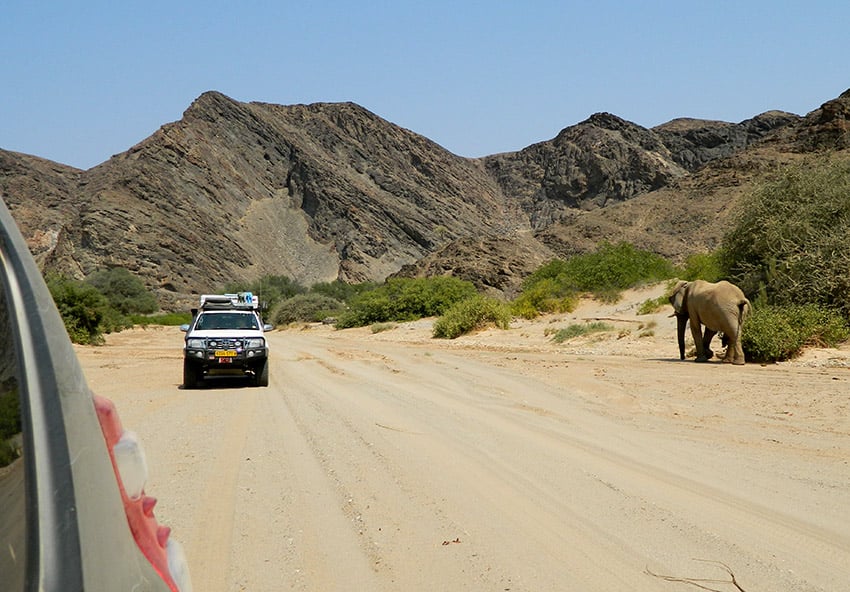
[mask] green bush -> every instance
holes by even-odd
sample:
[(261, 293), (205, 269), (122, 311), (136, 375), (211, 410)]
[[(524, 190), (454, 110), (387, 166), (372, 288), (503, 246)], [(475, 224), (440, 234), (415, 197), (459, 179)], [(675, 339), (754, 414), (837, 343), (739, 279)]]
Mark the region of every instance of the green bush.
[(636, 315), (643, 315), (656, 313), (665, 306), (669, 306), (668, 296), (663, 295), (656, 298), (643, 301), (636, 311)]
[(525, 318), (532, 318), (538, 314), (571, 310), (575, 307), (579, 293), (590, 293), (599, 299), (609, 302), (619, 300), (621, 290), (670, 278), (676, 274), (672, 264), (662, 257), (653, 253), (637, 249), (631, 244), (623, 242), (616, 244), (602, 242), (595, 252), (572, 257), (566, 260), (559, 259), (548, 262), (533, 272), (523, 283), (522, 294), (514, 301), (514, 313)]
[(725, 272), (721, 256), (719, 251), (707, 253), (699, 253), (693, 254), (687, 257), (684, 265), (677, 275), (681, 280), (691, 281), (701, 279), (710, 282), (716, 282), (725, 278)]
[(348, 310), (339, 316), (336, 327), (343, 328), (371, 325), (375, 323), (391, 321), (408, 321), (420, 318), (441, 315), (453, 304), (478, 294), (472, 283), (448, 276), (440, 276), (429, 278), (391, 278), (378, 287), (354, 297)]
[(99, 344), (103, 342), (103, 329), (101, 324), (106, 316), (109, 306), (107, 298), (94, 287), (83, 282), (59, 276), (49, 276), (46, 282), (55, 303), (61, 315), (68, 333), (72, 341), (83, 344)]
[(131, 313), (149, 314), (155, 312), (158, 308), (155, 296), (147, 290), (142, 281), (125, 268), (116, 267), (116, 268), (100, 270), (93, 273), (86, 278), (85, 282), (95, 288), (105, 296), (111, 308), (115, 309), (120, 315), (127, 315)]
[(511, 308), (514, 315), (531, 320), (541, 314), (570, 312), (576, 308), (579, 300), (578, 293), (559, 283), (555, 278), (543, 277), (533, 283), (529, 284), (511, 304)]
[[(158, 308), (154, 294), (148, 292), (141, 281), (124, 268), (114, 268), (95, 272), (82, 281), (56, 275), (48, 275), (45, 280), (71, 340), (77, 344), (103, 344), (103, 334), (120, 331), (136, 324), (152, 324), (158, 319), (167, 319), (169, 315), (150, 316)], [(189, 314), (180, 315), (181, 322), (188, 322)]]
[(613, 325), (599, 321), (580, 324), (572, 324), (565, 328), (559, 330), (553, 335), (552, 340), (558, 344), (573, 338), (593, 333), (610, 331), (614, 329)]
[(769, 362), (789, 359), (799, 354), (803, 347), (808, 346), (832, 347), (847, 339), (850, 332), (840, 312), (814, 304), (780, 306), (766, 305), (755, 307), (745, 323), (742, 338), (742, 345), (748, 360), (759, 362)]
[(435, 323), (433, 329), (433, 337), (452, 339), (475, 330), (484, 328), (491, 325), (504, 329), (509, 329), (511, 318), (510, 306), (492, 298), (477, 295), (458, 302), (451, 306)]
[(724, 268), (729, 269), (729, 279), (740, 286), (752, 300), (760, 291), (767, 303), (777, 305), (811, 303), (840, 308), (845, 314), (850, 313), (850, 249), (846, 248), (850, 231), (850, 160), (820, 157), (782, 170), (774, 180), (765, 183), (743, 202), (732, 230), (722, 239), (721, 254)]
[(276, 325), (285, 325), (295, 322), (318, 322), (328, 317), (340, 314), (344, 309), (343, 303), (331, 297), (318, 293), (305, 293), (293, 296), (279, 303), (272, 311), (270, 317), (272, 323)]
[(620, 290), (669, 278), (676, 274), (671, 263), (659, 255), (638, 249), (628, 243), (623, 242), (616, 244), (602, 242), (595, 252), (574, 257), (567, 261), (566, 277), (580, 292), (603, 293), (613, 290)]
[(133, 327), (133, 322), (130, 316), (125, 315), (110, 306), (106, 306), (104, 313), (98, 328), (99, 332), (107, 334), (112, 333), (119, 332)]

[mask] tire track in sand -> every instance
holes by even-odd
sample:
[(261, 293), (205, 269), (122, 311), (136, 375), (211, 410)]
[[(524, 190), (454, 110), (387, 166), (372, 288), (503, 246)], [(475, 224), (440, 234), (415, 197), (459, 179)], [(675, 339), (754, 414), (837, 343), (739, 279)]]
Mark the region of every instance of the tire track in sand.
[(214, 477), (207, 480), (207, 485), (200, 497), (196, 512), (194, 539), (196, 552), (192, 558), (192, 576), (194, 589), (207, 592), (220, 592), (228, 589), (239, 470), (244, 457), (244, 447), (255, 416), (257, 397), (249, 391), (227, 392), (236, 396), (225, 421), (219, 423), (226, 427), (220, 435), (218, 447), (210, 457), (212, 467), (210, 473)]

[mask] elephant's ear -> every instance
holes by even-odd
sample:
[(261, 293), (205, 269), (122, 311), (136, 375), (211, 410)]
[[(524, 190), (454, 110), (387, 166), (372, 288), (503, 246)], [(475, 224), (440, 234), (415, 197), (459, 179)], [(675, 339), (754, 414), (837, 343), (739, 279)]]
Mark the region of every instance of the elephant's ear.
[(681, 281), (677, 283), (673, 293), (670, 297), (670, 302), (677, 314), (686, 313), (687, 311), (687, 290), (688, 282), (684, 281)]

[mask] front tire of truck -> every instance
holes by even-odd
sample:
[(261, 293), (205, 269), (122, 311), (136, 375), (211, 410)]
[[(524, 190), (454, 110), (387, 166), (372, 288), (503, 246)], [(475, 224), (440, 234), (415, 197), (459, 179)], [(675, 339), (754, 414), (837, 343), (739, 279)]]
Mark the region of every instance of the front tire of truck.
[(201, 376), (202, 370), (184, 358), (183, 373), (183, 385), (184, 389), (194, 389), (200, 387)]
[(262, 364), (255, 369), (254, 379), (254, 386), (263, 387), (268, 387), (269, 383), (269, 362), (267, 357), (262, 363)]

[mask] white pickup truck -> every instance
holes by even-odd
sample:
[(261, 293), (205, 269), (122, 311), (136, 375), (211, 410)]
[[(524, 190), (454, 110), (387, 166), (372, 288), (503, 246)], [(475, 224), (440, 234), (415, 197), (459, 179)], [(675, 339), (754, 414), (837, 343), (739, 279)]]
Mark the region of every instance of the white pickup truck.
[(190, 389), (200, 386), (206, 378), (221, 376), (248, 376), (254, 386), (268, 386), (269, 376), (268, 360), (270, 351), (264, 333), (274, 327), (263, 322), (258, 311), (258, 301), (250, 291), (236, 294), (202, 295), (200, 299), (200, 308), (196, 310), (191, 323), (180, 327), (185, 332), (183, 380), (184, 388)]

